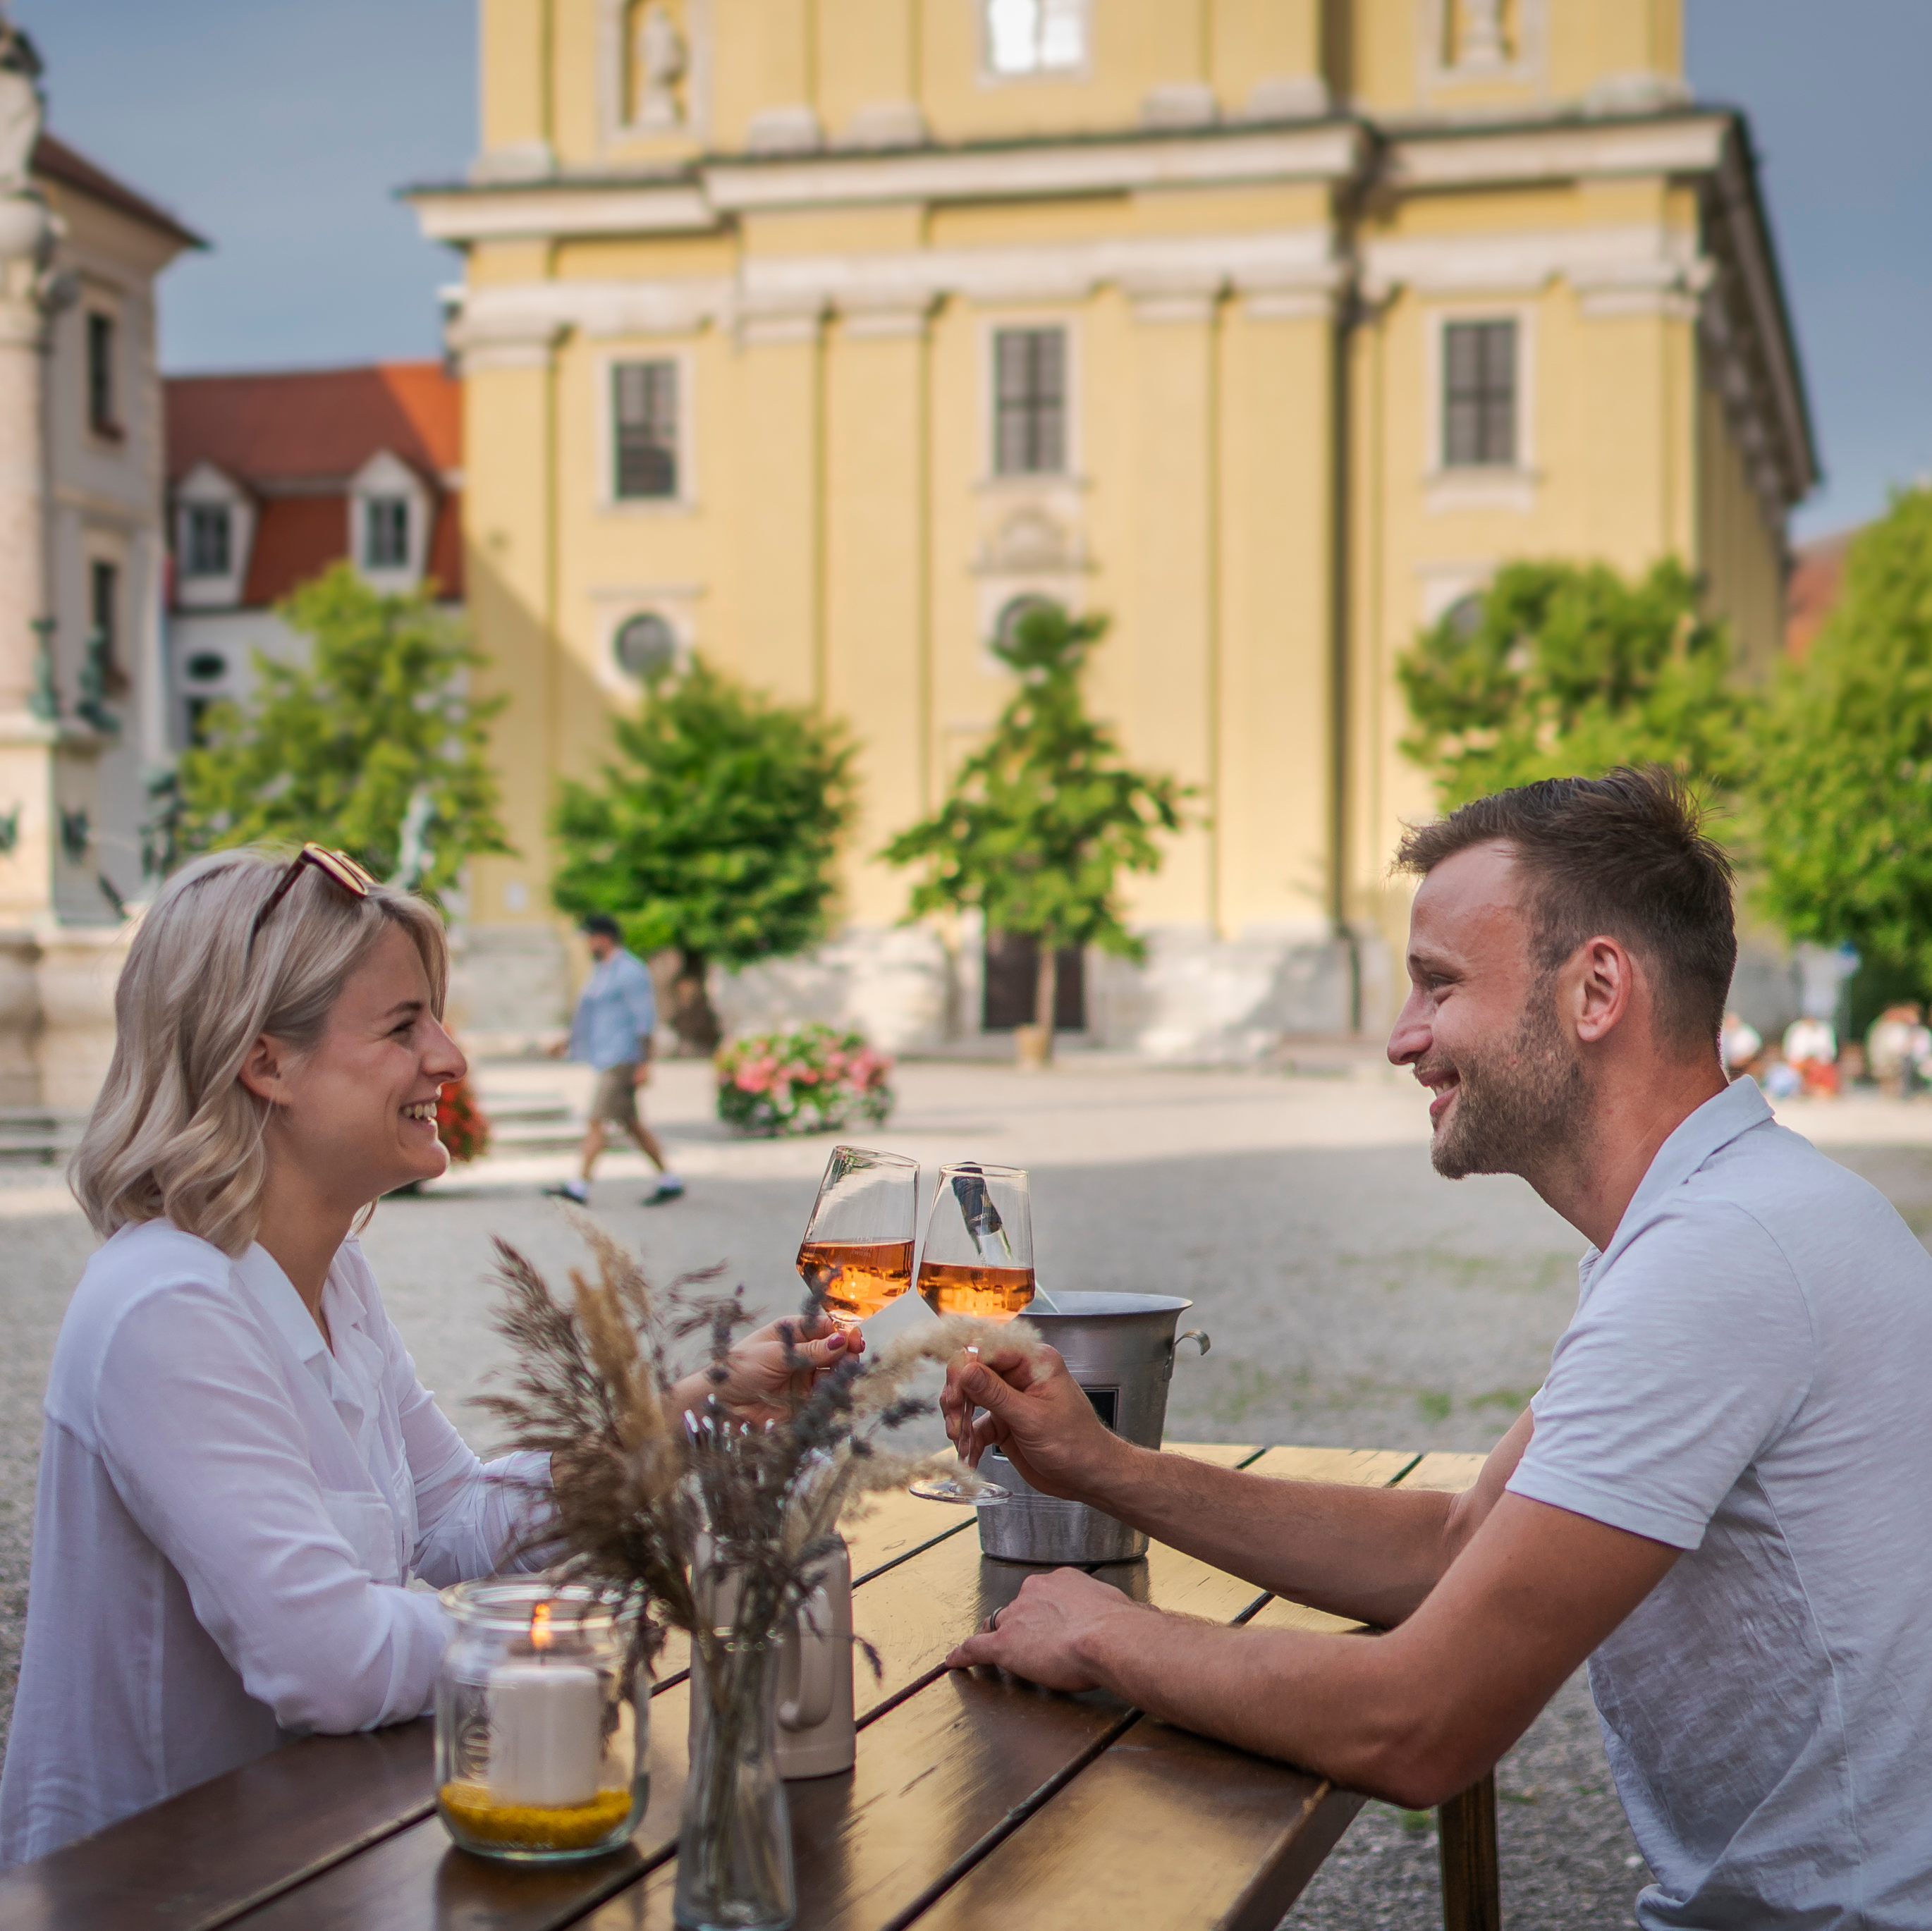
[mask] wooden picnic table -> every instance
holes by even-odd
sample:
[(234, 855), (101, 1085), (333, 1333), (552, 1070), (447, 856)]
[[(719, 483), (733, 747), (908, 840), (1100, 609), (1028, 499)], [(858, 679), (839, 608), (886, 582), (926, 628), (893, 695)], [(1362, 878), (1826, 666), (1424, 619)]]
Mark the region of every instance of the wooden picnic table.
[[(852, 1774), (788, 1784), (802, 1931), (1273, 1931), (1364, 1801), (1318, 1777), (1175, 1729), (1102, 1696), (1050, 1693), (988, 1672), (946, 1672), (942, 1661), (954, 1645), (1015, 1594), (1030, 1569), (981, 1558), (972, 1513), (895, 1495), (851, 1530), (856, 1628), (880, 1653), (883, 1678), (857, 1669), (859, 1750)], [(426, 1720), (349, 1737), (310, 1738), (0, 1878), (0, 1931), (670, 1931), (688, 1716), (681, 1654), (668, 1654), (652, 1703), (650, 1802), (628, 1849), (582, 1865), (519, 1868), (456, 1850), (434, 1812), (430, 1726)], [(1156, 1544), (1144, 1561), (1096, 1569), (1139, 1600), (1227, 1623), (1341, 1631), (1352, 1627)], [(1276, 1477), (1377, 1486), (1466, 1487), (1481, 1458), (1383, 1451), (1169, 1444), (1170, 1450)], [(1450, 1931), (1497, 1931), (1492, 1789), (1481, 1786), (1442, 1812), (1446, 1924)]]

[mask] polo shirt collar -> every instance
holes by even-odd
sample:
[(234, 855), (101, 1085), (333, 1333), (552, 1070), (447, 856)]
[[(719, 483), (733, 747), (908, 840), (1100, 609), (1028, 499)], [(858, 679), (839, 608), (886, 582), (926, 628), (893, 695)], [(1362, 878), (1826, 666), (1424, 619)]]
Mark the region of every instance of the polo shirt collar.
[(1646, 1222), (1666, 1195), (1686, 1182), (1719, 1150), (1753, 1129), (1773, 1119), (1772, 1111), (1753, 1078), (1744, 1075), (1688, 1115), (1660, 1146), (1623, 1214), (1610, 1246), (1600, 1255), (1593, 1248), (1586, 1258), (1586, 1270), (1592, 1272), (1600, 1261), (1612, 1258)]

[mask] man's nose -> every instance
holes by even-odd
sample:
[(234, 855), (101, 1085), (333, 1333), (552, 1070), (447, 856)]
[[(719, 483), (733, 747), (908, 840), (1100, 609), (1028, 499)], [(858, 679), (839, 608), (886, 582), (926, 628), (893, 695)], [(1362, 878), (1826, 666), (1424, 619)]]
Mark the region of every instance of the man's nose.
[(1419, 994), (1412, 989), (1391, 1033), (1386, 1050), (1388, 1060), (1396, 1066), (1412, 1065), (1421, 1059), (1430, 1046), (1431, 1035)]

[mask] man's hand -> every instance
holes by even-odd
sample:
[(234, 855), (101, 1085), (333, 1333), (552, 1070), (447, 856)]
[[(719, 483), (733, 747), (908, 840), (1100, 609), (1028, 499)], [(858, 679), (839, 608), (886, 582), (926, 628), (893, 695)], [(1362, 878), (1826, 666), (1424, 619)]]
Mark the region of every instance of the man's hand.
[(544, 1048), (547, 1056), (554, 1059), (561, 1060), (567, 1057), (569, 1041), (566, 1038), (554, 1040)]
[[(1112, 1456), (1125, 1452), (1125, 1445), (1105, 1427), (1058, 1353), (1048, 1348), (1043, 1366), (1034, 1367), (1018, 1350), (1000, 1350), (984, 1357), (968, 1350), (951, 1361), (940, 1403), (950, 1436), (962, 1459), (976, 1468), (987, 1447), (998, 1447), (1028, 1484), (1046, 1495), (1078, 1500), (1090, 1489)], [(976, 1405), (986, 1411), (974, 1420), (971, 1411)]]
[(675, 1398), (688, 1412), (698, 1413), (710, 1396), (739, 1420), (755, 1423), (786, 1420), (810, 1393), (818, 1378), (842, 1360), (862, 1354), (866, 1342), (862, 1332), (840, 1330), (823, 1315), (773, 1321), (745, 1336), (731, 1351), (725, 1363), (728, 1377), (722, 1387), (712, 1382), (707, 1369), (683, 1378), (676, 1386)]
[(646, 1057), (639, 1060), (635, 1066), (633, 1075), (633, 1089), (641, 1090), (649, 1083), (650, 1077), (650, 1061)]
[(1082, 1656), (1082, 1639), (1125, 1618), (1142, 1618), (1156, 1613), (1133, 1604), (1118, 1590), (1078, 1569), (1063, 1569), (1026, 1579), (1016, 1600), (995, 1612), (980, 1631), (959, 1645), (946, 1659), (949, 1669), (993, 1665), (1047, 1688), (1076, 1693), (1100, 1687), (1100, 1679)]

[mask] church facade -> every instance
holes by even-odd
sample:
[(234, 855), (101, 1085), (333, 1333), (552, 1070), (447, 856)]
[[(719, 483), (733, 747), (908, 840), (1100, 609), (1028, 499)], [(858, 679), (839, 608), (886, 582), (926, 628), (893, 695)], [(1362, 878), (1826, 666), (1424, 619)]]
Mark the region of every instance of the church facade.
[(1148, 964), (1090, 961), (1083, 1018), (1091, 1038), (1159, 1057), (1250, 1059), (1289, 1035), (1374, 1025), (1388, 1012), (1407, 900), (1384, 874), (1402, 821), (1429, 810), (1426, 783), (1403, 759), (1396, 655), (1510, 559), (1684, 559), (1752, 664), (1770, 661), (1782, 631), (1786, 514), (1816, 475), (1802, 379), (1743, 118), (1694, 100), (1683, 78), (1678, 0), (484, 0), (482, 148), (464, 181), (412, 191), (424, 231), (466, 255), (449, 333), (465, 379), (465, 582), (490, 686), (512, 695), (496, 734), (516, 858), (477, 860), (468, 905), (474, 1024), (490, 1030), (555, 976), (562, 929), (548, 907), (545, 821), (558, 774), (591, 769), (650, 666), (697, 651), (762, 688), (848, 718), (862, 745), (863, 817), (848, 860), (842, 935), (814, 958), (749, 974), (722, 991), (728, 1014), (854, 1017), (901, 1048), (970, 1037), (989, 1021), (981, 934), (900, 924), (908, 884), (873, 854), (934, 802), (1009, 693), (986, 640), (1036, 598), (1109, 617), (1090, 691), (1133, 758), (1193, 787), (1191, 826), (1130, 898)]

